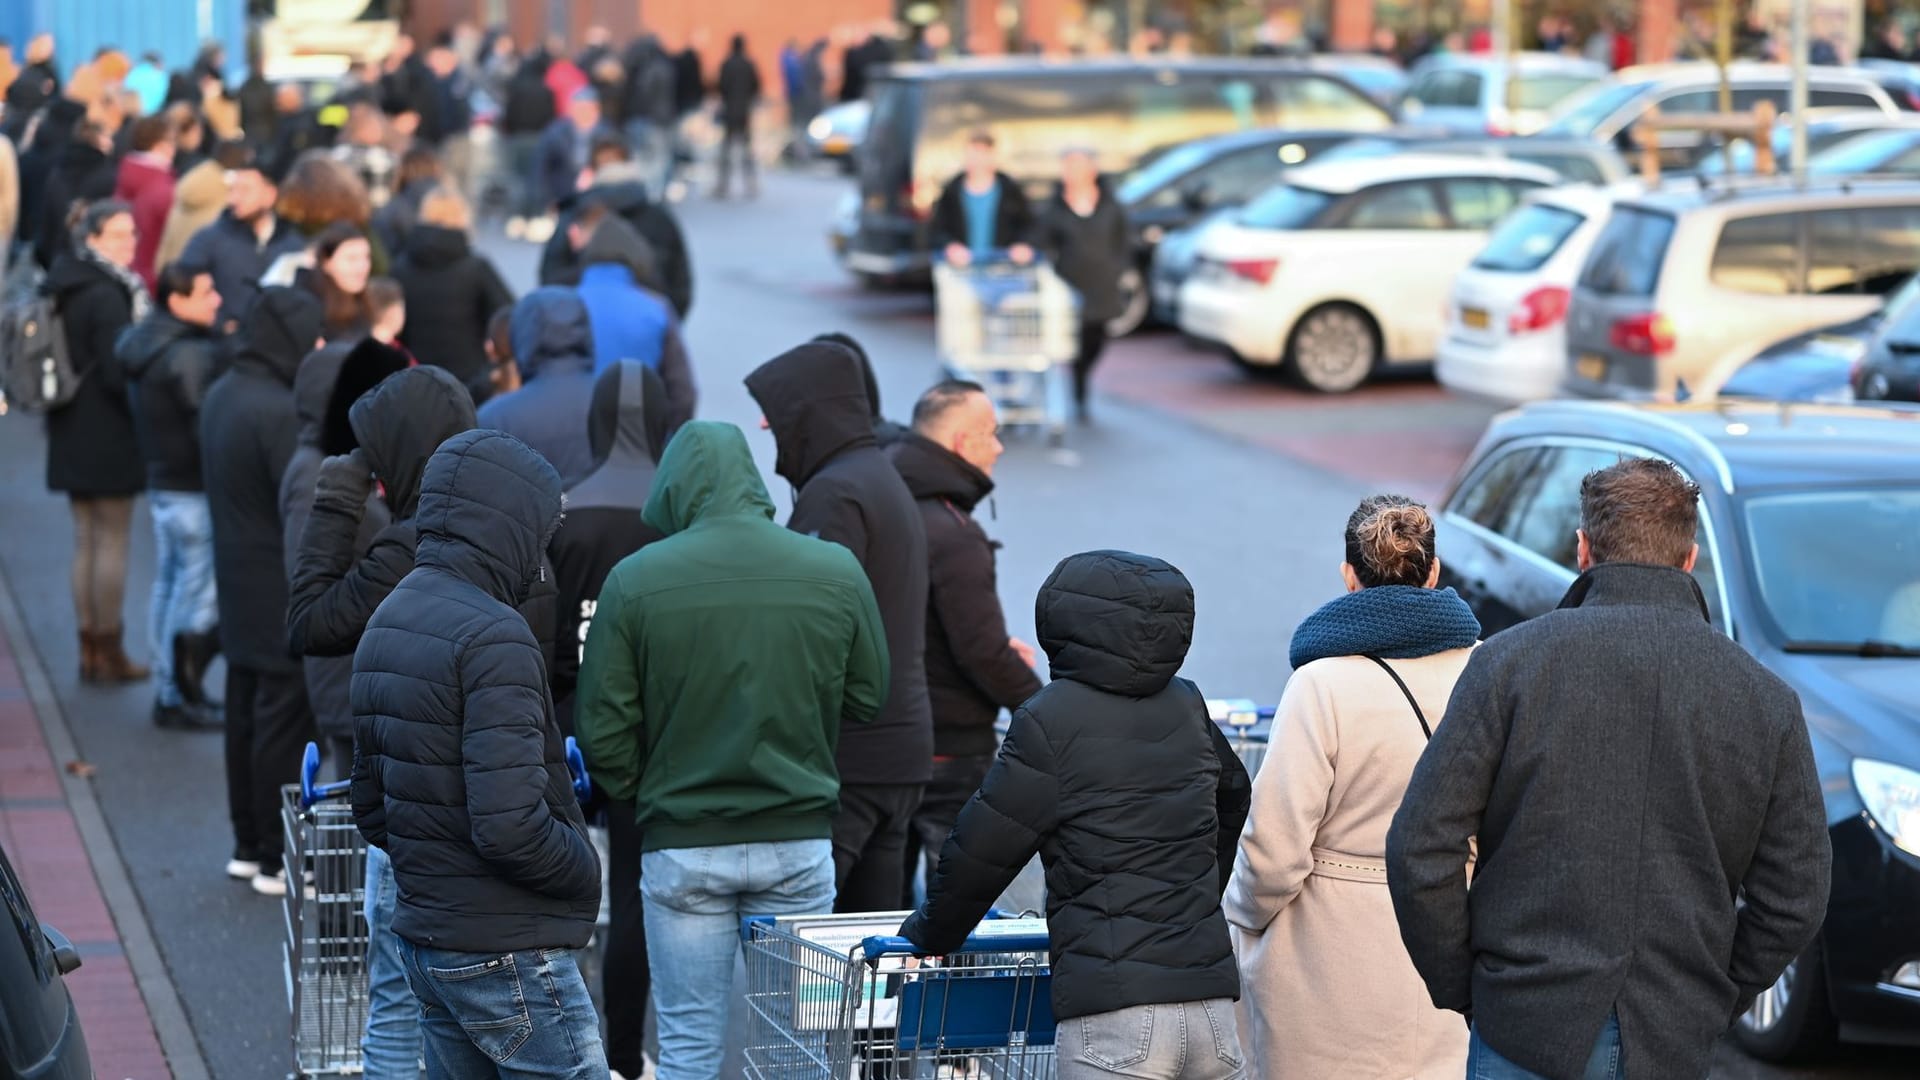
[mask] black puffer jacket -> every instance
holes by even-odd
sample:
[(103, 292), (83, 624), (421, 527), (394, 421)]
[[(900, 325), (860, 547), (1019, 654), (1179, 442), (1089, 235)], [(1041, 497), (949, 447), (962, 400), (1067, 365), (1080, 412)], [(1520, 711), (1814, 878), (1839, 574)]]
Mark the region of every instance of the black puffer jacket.
[(352, 692), (357, 741), (350, 802), (365, 839), (390, 853), (400, 891), (393, 930), (410, 942), (439, 949), (492, 953), (587, 944), (600, 902), (600, 867), (572, 791), (538, 644), (515, 608), (540, 574), (545, 543), (561, 518), (562, 494), (558, 474), (537, 454), (505, 433), (475, 430), (450, 438), (429, 460), (420, 486), (418, 563), (374, 616), (356, 653)]
[(115, 349), (129, 386), (135, 431), (147, 468), (147, 487), (153, 491), (204, 492), (201, 470), (198, 414), (208, 388), (219, 373), (220, 357), (210, 330), (179, 321), (165, 310), (156, 309), (148, 318), (122, 332)]
[(900, 475), (877, 447), (860, 363), (853, 351), (839, 344), (814, 340), (769, 361), (747, 376), (746, 384), (767, 419), (777, 447), (776, 472), (799, 489), (788, 525), (792, 530), (841, 544), (854, 554), (868, 574), (884, 624), (890, 660), (890, 686), (883, 712), (870, 725), (843, 724), (837, 757), (843, 784), (922, 784), (931, 777), (932, 725), (924, 666), (928, 587), (927, 541), (919, 510)]
[(46, 414), (47, 445), (46, 480), (48, 490), (86, 496), (135, 495), (147, 487), (147, 471), (129, 403), (123, 368), (115, 354), (116, 339), (131, 324), (132, 300), (128, 287), (97, 262), (72, 254), (62, 254), (44, 283), (61, 317), (74, 370), (83, 377), (71, 402)]
[(1239, 977), (1219, 903), (1250, 800), (1250, 782), (1192, 683), (1175, 677), (1190, 646), (1194, 614), (1192, 587), (1178, 570), (1158, 559), (1115, 550), (1069, 556), (1040, 589), (1035, 612), (1041, 644), (1050, 658), (1052, 683), (1015, 712), (1011, 730), (980, 791), (962, 812), (929, 884), (927, 901), (900, 932), (933, 955), (953, 951), (1037, 851), (1045, 862), (1054, 1014), (1064, 1020), (1139, 1005), (1238, 997)]
[(930, 582), (925, 659), (925, 672), (934, 726), (934, 753), (940, 756), (984, 756), (994, 754), (997, 742), (993, 724), (1001, 709), (1017, 707), (1042, 688), (1036, 673), (1012, 649), (997, 590), (994, 553), (997, 546), (971, 515), (976, 505), (992, 491), (993, 480), (955, 454), (910, 431), (887, 451), (919, 506), (928, 542)]
[(650, 196), (637, 168), (628, 163), (613, 163), (599, 168), (593, 187), (565, 202), (563, 220), (543, 249), (539, 271), (540, 284), (576, 285), (584, 264), (580, 254), (573, 250), (567, 236), (568, 227), (586, 200), (599, 201), (634, 228), (651, 250), (658, 280), (642, 283), (663, 293), (682, 321), (688, 317), (694, 292), (691, 260), (682, 231), (671, 209)]
[(298, 366), (318, 338), (324, 317), (319, 299), (304, 290), (274, 286), (261, 292), (241, 327), (241, 346), (232, 366), (209, 390), (200, 413), (202, 466), (212, 521), (222, 651), (231, 662), (256, 670), (289, 673), (299, 670), (295, 654), (285, 648), (287, 585), (279, 504), (280, 484), (297, 442), (299, 425), (292, 387)]
[(436, 226), (415, 225), (393, 269), (393, 277), (403, 287), (408, 319), (400, 338), (420, 362), (445, 368), (469, 385), (488, 367), (485, 346), (487, 328), (494, 313), (515, 300), (492, 263), (473, 252), (465, 232)]

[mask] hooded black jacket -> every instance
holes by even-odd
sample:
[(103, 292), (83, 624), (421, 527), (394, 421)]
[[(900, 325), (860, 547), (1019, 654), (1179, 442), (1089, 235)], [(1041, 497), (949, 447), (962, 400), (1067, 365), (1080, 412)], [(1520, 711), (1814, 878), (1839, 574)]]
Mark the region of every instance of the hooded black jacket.
[(516, 608), (542, 573), (544, 547), (562, 512), (560, 477), (539, 455), (505, 433), (477, 430), (454, 436), (430, 457), (420, 482), (418, 563), (374, 615), (356, 651), (352, 691), (357, 743), (350, 796), (357, 824), (368, 842), (390, 853), (399, 890), (393, 930), (411, 943), (440, 949), (492, 953), (585, 945), (591, 935), (601, 896), (600, 867), (571, 788), (538, 643)]
[(572, 732), (573, 695), (587, 635), (605, 579), (618, 562), (663, 535), (641, 519), (653, 483), (658, 455), (668, 438), (669, 416), (664, 385), (657, 374), (636, 361), (619, 361), (603, 370), (596, 379), (588, 426), (597, 468), (567, 492), (567, 517), (548, 548), (555, 578), (558, 625), (552, 682), (562, 730)]
[(148, 318), (122, 332), (115, 349), (128, 383), (135, 432), (147, 469), (147, 486), (152, 491), (204, 492), (201, 468), (198, 415), (208, 388), (219, 373), (220, 357), (210, 331), (181, 321), (157, 306)]
[(921, 510), (928, 546), (930, 582), (926, 637), (925, 674), (933, 721), (936, 756), (992, 756), (998, 743), (993, 723), (1002, 708), (1016, 708), (1042, 688), (1036, 673), (1012, 649), (997, 591), (994, 554), (996, 547), (972, 515), (974, 507), (992, 491), (993, 481), (974, 466), (918, 434), (907, 433), (887, 451)]
[(815, 341), (799, 346), (760, 366), (745, 381), (766, 417), (777, 445), (776, 472), (798, 488), (788, 528), (847, 546), (866, 570), (880, 609), (890, 656), (890, 689), (880, 717), (868, 725), (843, 725), (837, 757), (843, 784), (922, 784), (931, 777), (933, 733), (924, 666), (928, 587), (927, 541), (920, 515), (902, 478), (877, 447), (860, 364), (853, 351), (839, 344)]
[(298, 366), (320, 335), (324, 315), (319, 300), (304, 290), (274, 286), (262, 291), (241, 329), (241, 347), (230, 369), (210, 387), (200, 413), (202, 468), (211, 515), (222, 650), (230, 662), (256, 670), (291, 674), (299, 668), (295, 655), (284, 647), (287, 591), (279, 500), (280, 484), (297, 442), (299, 426), (292, 388)]
[(900, 932), (929, 953), (944, 955), (957, 947), (1037, 851), (1045, 864), (1054, 1014), (1062, 1020), (1147, 1004), (1239, 997), (1239, 978), (1220, 901), (1250, 801), (1250, 781), (1192, 683), (1175, 677), (1191, 642), (1195, 606), (1191, 586), (1178, 570), (1158, 559), (1115, 550), (1072, 555), (1056, 568), (1039, 591), (1035, 610), (1040, 641), (1051, 661), (1052, 682), (1015, 712), (1011, 730), (979, 792), (962, 812), (929, 881), (927, 900)]
[(74, 397), (65, 405), (46, 414), (47, 441), (46, 480), (48, 490), (79, 495), (135, 495), (146, 488), (147, 476), (128, 398), (123, 370), (114, 353), (118, 336), (131, 325), (132, 296), (121, 280), (95, 261), (70, 253), (59, 256), (44, 284), (61, 317), (72, 365), (81, 378)]
[(51, 268), (59, 255), (75, 253), (68, 222), (69, 215), (74, 203), (87, 203), (113, 197), (117, 178), (117, 164), (113, 158), (93, 145), (70, 139), (61, 148), (47, 177), (38, 218), (35, 222), (34, 256), (43, 268)]
[(656, 281), (643, 283), (663, 294), (683, 321), (688, 316), (694, 292), (690, 257), (681, 228), (670, 208), (652, 198), (635, 169), (633, 179), (625, 178), (628, 170), (615, 163), (600, 168), (594, 186), (565, 202), (562, 221), (542, 250), (539, 272), (540, 284), (572, 285), (578, 281), (584, 262), (580, 253), (573, 251), (566, 232), (586, 199), (601, 202), (633, 228), (651, 249)]
[(485, 351), (486, 331), (494, 312), (513, 303), (514, 297), (490, 261), (472, 251), (465, 232), (431, 225), (415, 225), (408, 234), (405, 247), (393, 267), (393, 276), (404, 290), (407, 320), (400, 339), (420, 362), (446, 368), (465, 384), (483, 376), (488, 363)]

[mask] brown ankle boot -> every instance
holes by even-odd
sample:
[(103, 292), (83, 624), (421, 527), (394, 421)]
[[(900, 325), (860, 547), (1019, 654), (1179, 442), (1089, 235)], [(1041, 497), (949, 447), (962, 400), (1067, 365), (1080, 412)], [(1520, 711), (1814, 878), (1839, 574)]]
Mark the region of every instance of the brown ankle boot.
[(121, 629), (99, 631), (95, 636), (98, 661), (98, 677), (100, 681), (114, 683), (126, 683), (142, 681), (150, 677), (150, 669), (136, 664), (124, 652)]
[(99, 652), (96, 642), (97, 635), (91, 631), (83, 629), (79, 631), (79, 678), (84, 683), (98, 682), (101, 678)]

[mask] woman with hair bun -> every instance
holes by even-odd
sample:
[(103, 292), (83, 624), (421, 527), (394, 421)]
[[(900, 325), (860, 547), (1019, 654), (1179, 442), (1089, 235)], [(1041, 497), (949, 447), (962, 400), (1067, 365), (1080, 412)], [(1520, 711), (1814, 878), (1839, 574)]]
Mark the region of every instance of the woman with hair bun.
[(1348, 592), (1311, 614), (1294, 633), (1290, 649), (1293, 672), (1273, 721), (1270, 752), (1253, 782), (1252, 806), (1223, 903), (1242, 975), (1240, 1027), (1251, 1079), (1338, 1076), (1349, 1080), (1460, 1077), (1465, 1069), (1469, 1031), (1457, 1015), (1436, 1009), (1402, 944), (1387, 884), (1384, 856), (1388, 829), (1429, 737), (1480, 634), (1477, 618), (1452, 589), (1437, 589), (1440, 568), (1432, 519), (1426, 507), (1400, 496), (1380, 495), (1363, 500), (1347, 522), (1341, 574)]

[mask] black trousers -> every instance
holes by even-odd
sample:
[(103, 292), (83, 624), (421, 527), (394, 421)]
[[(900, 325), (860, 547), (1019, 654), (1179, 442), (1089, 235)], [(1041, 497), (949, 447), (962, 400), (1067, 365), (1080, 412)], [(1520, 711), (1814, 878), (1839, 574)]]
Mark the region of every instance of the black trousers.
[(609, 1067), (627, 1077), (640, 1077), (643, 1067), (645, 1017), (651, 982), (645, 936), (641, 884), (642, 833), (637, 823), (635, 803), (609, 800), (606, 809), (609, 847), (608, 874), (610, 898), (609, 924), (603, 971), (603, 999), (607, 1033), (606, 1052)]
[(728, 128), (724, 133), (719, 155), (716, 191), (723, 196), (730, 190), (733, 161), (737, 157), (743, 174), (747, 194), (752, 195), (757, 192), (756, 166), (753, 156), (750, 134), (746, 129), (736, 130)]
[(226, 685), (225, 759), (230, 814), (235, 836), (235, 857), (259, 861), (265, 874), (280, 869), (285, 841), (281, 821), (281, 787), (298, 781), (301, 759), (306, 743), (316, 738), (302, 671), (268, 672), (229, 663)]
[(1105, 349), (1108, 339), (1106, 324), (1100, 321), (1081, 322), (1079, 334), (1079, 347), (1072, 366), (1074, 399), (1075, 405), (1081, 414), (1085, 415), (1090, 380), (1092, 371)]
[(836, 912), (866, 912), (895, 910), (906, 865), (906, 843), (913, 813), (919, 808), (924, 788), (922, 784), (842, 784), (832, 832), (832, 845), (836, 876)]
[(935, 758), (932, 777), (924, 792), (920, 806), (911, 817), (907, 843), (901, 908), (915, 908), (915, 880), (923, 860), (927, 864), (930, 881), (933, 868), (937, 866), (941, 851), (962, 809), (978, 790), (994, 760), (993, 755)]

